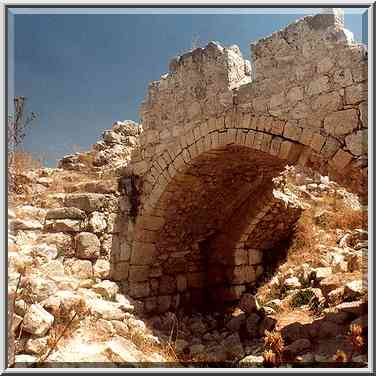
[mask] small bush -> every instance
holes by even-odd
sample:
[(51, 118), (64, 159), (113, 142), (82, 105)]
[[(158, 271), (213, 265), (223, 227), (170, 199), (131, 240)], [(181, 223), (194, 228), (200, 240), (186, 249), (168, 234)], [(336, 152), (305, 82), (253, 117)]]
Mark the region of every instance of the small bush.
[(310, 290), (300, 290), (294, 295), (291, 301), (290, 305), (295, 308), (300, 306), (309, 304), (314, 295), (314, 292)]

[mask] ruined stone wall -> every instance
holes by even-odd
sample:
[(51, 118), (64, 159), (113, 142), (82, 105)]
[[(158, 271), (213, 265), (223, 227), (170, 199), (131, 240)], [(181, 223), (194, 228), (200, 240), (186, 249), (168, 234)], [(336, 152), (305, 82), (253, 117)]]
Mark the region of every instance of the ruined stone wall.
[[(222, 295), (234, 299), (262, 274), (261, 261), (251, 264), (261, 249), (273, 247), (270, 240), (274, 238), (278, 242), (289, 232), (300, 211), (273, 204), (272, 179), (288, 164), (299, 164), (329, 175), (354, 191), (365, 195), (367, 174), (367, 52), (364, 46), (354, 43), (351, 33), (343, 28), (343, 18), (328, 13), (304, 18), (271, 35), (252, 44), (253, 66), (244, 60), (236, 47), (224, 48), (213, 42), (205, 48), (192, 51), (171, 62), (169, 73), (150, 85), (148, 94), (141, 111), (144, 132), (140, 136), (140, 147), (132, 154), (131, 173), (139, 177), (139, 211), (133, 228), (128, 275), (124, 274), (131, 295), (145, 300), (146, 307), (163, 311), (180, 304), (186, 292), (191, 295), (208, 286), (226, 290)], [(220, 276), (213, 276), (208, 270), (213, 270)], [(274, 211), (267, 213), (273, 205)]]

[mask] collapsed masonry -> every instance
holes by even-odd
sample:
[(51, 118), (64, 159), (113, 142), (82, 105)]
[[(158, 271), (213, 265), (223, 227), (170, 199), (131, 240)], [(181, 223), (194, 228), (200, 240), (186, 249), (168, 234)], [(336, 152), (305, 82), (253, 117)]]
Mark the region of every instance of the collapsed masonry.
[[(278, 251), (301, 213), (300, 206), (285, 202), (273, 194), (273, 180), (287, 164), (304, 166), (328, 176), (366, 198), (368, 169), (367, 154), (367, 51), (363, 45), (355, 43), (350, 32), (344, 28), (343, 18), (337, 14), (320, 14), (303, 18), (266, 38), (252, 44), (253, 65), (243, 59), (238, 47), (224, 48), (214, 42), (171, 60), (169, 73), (151, 84), (141, 110), (143, 130), (133, 143), (134, 149), (122, 174), (121, 183), (125, 193), (117, 198), (119, 205), (128, 209), (117, 213), (116, 223), (122, 224), (111, 238), (111, 278), (122, 282), (126, 293), (143, 302), (146, 312), (163, 312), (181, 307), (219, 304), (236, 300), (253, 286), (263, 271), (263, 255), (270, 250)], [(104, 156), (96, 165), (106, 168), (108, 161)]]

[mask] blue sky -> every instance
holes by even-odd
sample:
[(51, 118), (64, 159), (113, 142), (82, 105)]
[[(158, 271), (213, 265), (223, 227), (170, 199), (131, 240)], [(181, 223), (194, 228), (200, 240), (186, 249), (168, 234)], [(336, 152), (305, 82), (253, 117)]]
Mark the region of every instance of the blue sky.
[[(172, 9), (169, 14), (125, 14), (125, 10), (99, 14), (40, 14), (34, 9), (32, 15), (28, 9), (9, 18), (10, 36), (15, 38), (9, 44), (10, 95), (22, 95), (28, 98), (28, 109), (41, 114), (25, 138), (24, 149), (44, 158), (48, 166), (55, 166), (58, 159), (77, 150), (88, 150), (100, 137), (102, 131), (111, 127), (113, 121), (129, 119), (139, 121), (138, 111), (150, 81), (155, 80), (168, 71), (168, 64), (171, 58), (191, 48), (194, 39), (201, 47), (211, 40), (219, 41), (223, 45), (237, 44), (246, 58), (250, 57), (250, 43), (284, 27), (289, 23), (307, 14), (319, 13), (319, 9), (310, 11), (297, 9), (269, 10), (267, 14), (261, 10), (237, 10), (237, 14), (228, 14), (229, 10), (209, 10), (210, 14), (196, 14), (194, 9), (189, 10), (190, 14), (177, 14)], [(345, 12), (345, 24), (354, 34), (358, 41), (366, 41), (361, 12)]]

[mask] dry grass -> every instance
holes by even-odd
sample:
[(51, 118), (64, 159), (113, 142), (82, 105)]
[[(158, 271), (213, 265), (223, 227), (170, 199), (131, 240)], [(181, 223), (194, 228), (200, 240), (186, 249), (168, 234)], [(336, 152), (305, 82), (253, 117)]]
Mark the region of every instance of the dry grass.
[(282, 356), (284, 348), (284, 342), (282, 337), (280, 333), (276, 331), (269, 332), (268, 330), (265, 330), (264, 345), (263, 359), (263, 363), (265, 367), (275, 367), (279, 366), (282, 362)]
[(365, 343), (363, 336), (363, 331), (361, 326), (356, 324), (352, 324), (351, 326), (350, 324), (350, 332), (349, 336), (352, 344), (353, 346), (353, 351), (356, 353), (362, 353)]
[(342, 350), (337, 350), (336, 354), (333, 356), (333, 360), (338, 363), (347, 363), (348, 361), (348, 355)]

